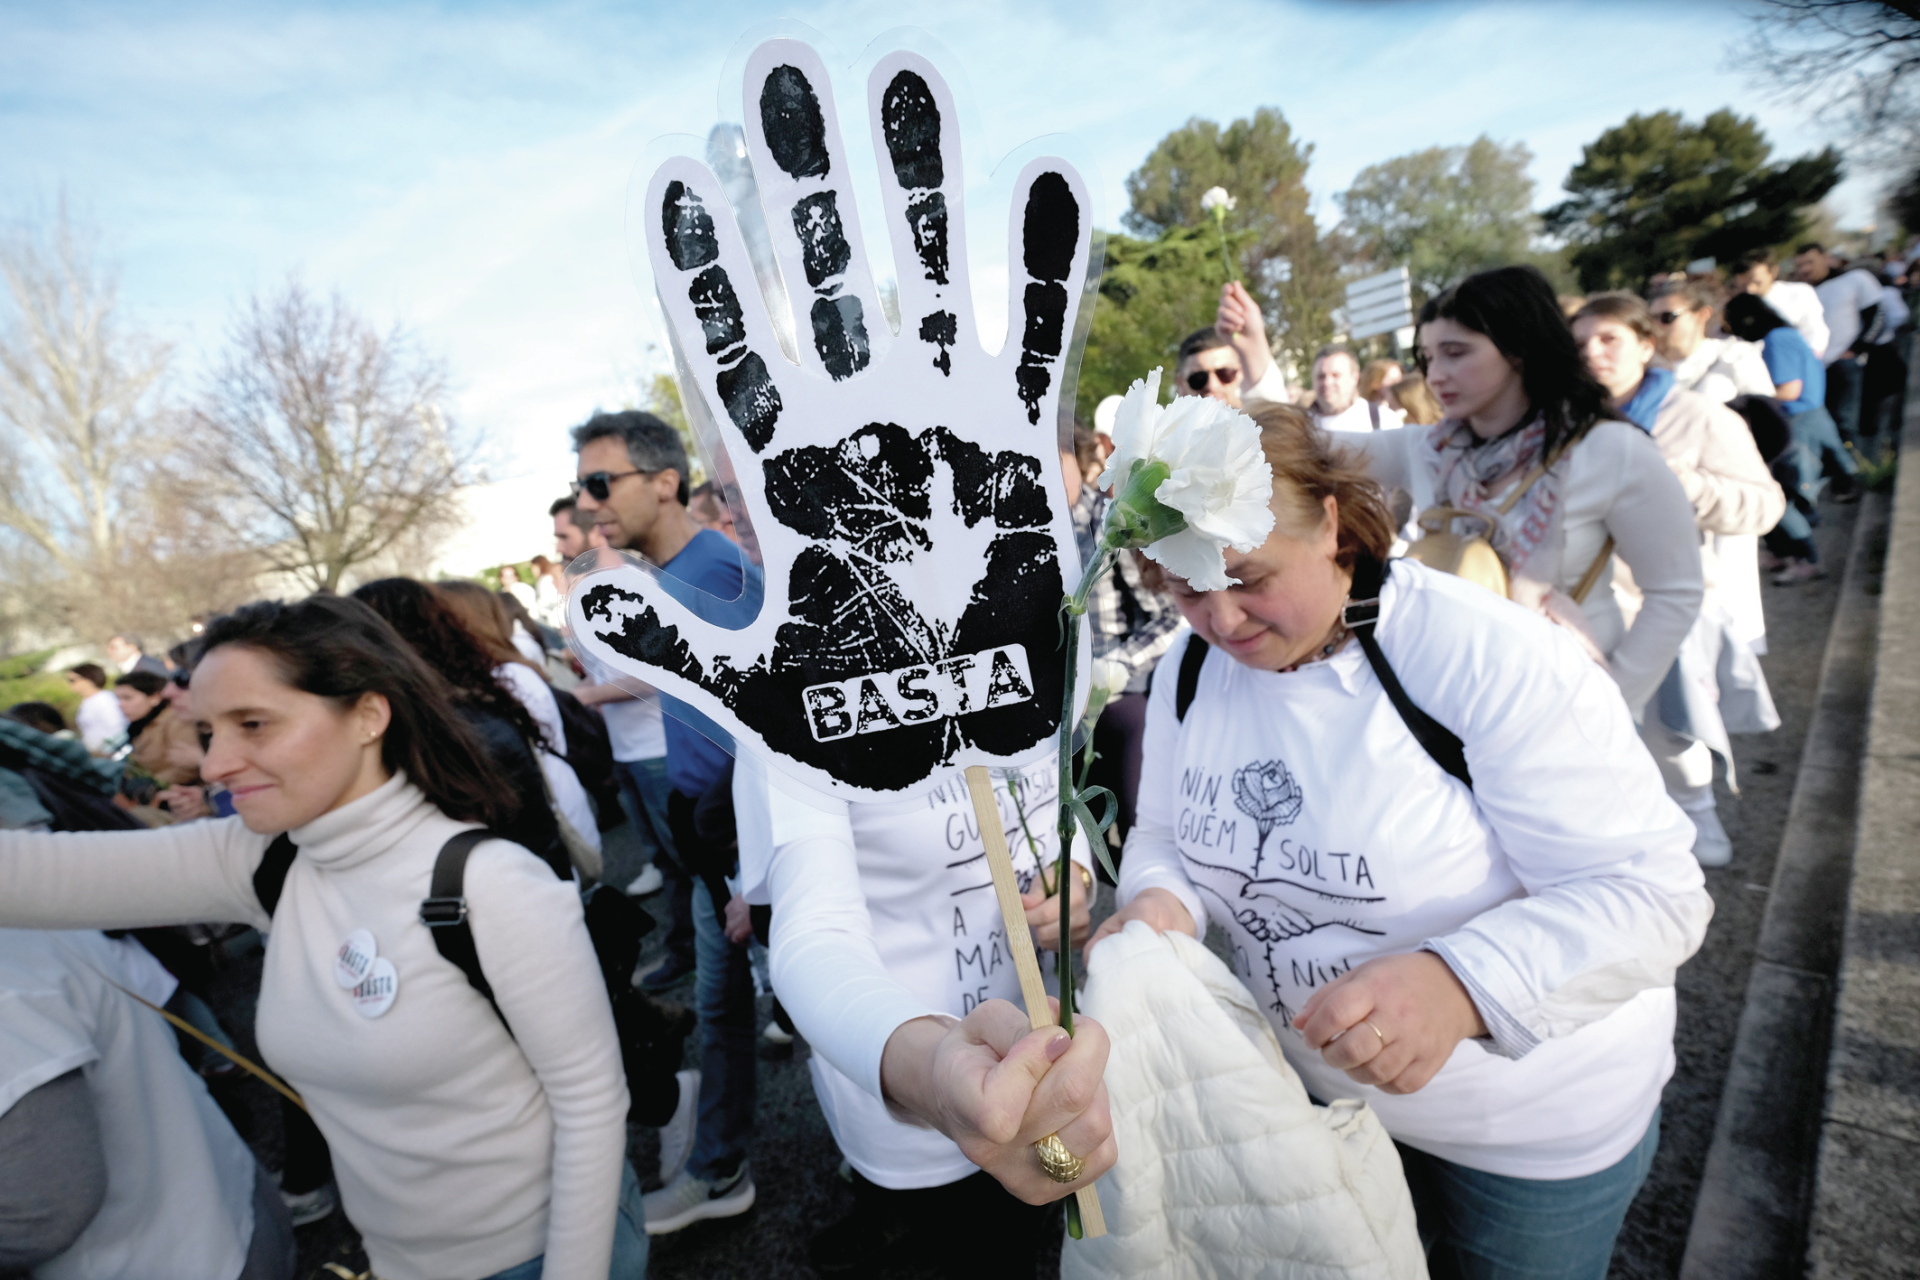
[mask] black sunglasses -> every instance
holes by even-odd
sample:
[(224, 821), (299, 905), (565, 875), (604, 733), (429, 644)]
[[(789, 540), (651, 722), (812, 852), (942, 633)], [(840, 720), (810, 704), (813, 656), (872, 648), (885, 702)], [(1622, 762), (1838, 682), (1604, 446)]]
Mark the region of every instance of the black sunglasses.
[(658, 472), (635, 469), (626, 472), (614, 473), (599, 471), (591, 473), (571, 483), (571, 494), (577, 498), (584, 491), (596, 501), (608, 501), (613, 481), (635, 475), (652, 475)]
[(1202, 392), (1206, 389), (1210, 378), (1217, 378), (1221, 386), (1230, 386), (1235, 382), (1241, 371), (1237, 366), (1227, 366), (1219, 368), (1199, 370), (1189, 374), (1185, 381), (1189, 388), (1196, 392)]
[(1653, 313), (1652, 318), (1661, 325), (1672, 325), (1679, 317), (1690, 313), (1682, 310), (1668, 310)]

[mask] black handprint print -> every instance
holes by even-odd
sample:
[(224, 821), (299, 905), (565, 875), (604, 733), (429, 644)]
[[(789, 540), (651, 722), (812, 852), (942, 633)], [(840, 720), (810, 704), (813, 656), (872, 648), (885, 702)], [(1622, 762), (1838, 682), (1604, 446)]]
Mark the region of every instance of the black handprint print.
[(1006, 351), (990, 357), (977, 346), (964, 259), (957, 142), (949, 91), (925, 60), (900, 52), (876, 66), (869, 96), (896, 259), (903, 332), (896, 338), (879, 310), (847, 177), (828, 79), (811, 49), (787, 40), (759, 47), (747, 63), (747, 144), (775, 252), (803, 322), (799, 370), (783, 361), (727, 206), (711, 173), (689, 159), (667, 162), (647, 193), (648, 245), (663, 301), (700, 392), (715, 412), (766, 558), (766, 599), (758, 618), (734, 632), (707, 623), (714, 613), (680, 604), (637, 567), (592, 573), (573, 593), (574, 637), (593, 658), (658, 686), (835, 788), (869, 794), (901, 791), (959, 763), (1013, 764), (1046, 752), (1058, 724), (1063, 682), (1056, 613), (1076, 564), (1053, 453), (1060, 366), (1089, 260), (1084, 192), (1078, 177), (1057, 160), (1030, 163), (1016, 186), (1012, 296), (1018, 300)]

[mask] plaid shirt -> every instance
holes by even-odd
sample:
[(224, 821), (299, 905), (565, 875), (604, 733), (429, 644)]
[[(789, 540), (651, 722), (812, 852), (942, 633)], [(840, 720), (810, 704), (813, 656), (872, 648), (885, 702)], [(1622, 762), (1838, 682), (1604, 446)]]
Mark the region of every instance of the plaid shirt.
[(34, 767), (75, 782), (105, 795), (113, 794), (118, 770), (93, 759), (82, 744), (74, 740), (53, 737), (11, 720), (0, 718), (0, 768)]
[[(1154, 667), (1173, 642), (1185, 620), (1171, 596), (1145, 587), (1133, 554), (1123, 552), (1114, 558), (1111, 570), (1098, 579), (1089, 596), (1087, 613), (1095, 659), (1109, 658), (1122, 664), (1129, 674), (1126, 692), (1144, 691)], [(1075, 536), (1083, 564), (1091, 562), (1110, 499), (1090, 485), (1083, 485), (1071, 512)]]

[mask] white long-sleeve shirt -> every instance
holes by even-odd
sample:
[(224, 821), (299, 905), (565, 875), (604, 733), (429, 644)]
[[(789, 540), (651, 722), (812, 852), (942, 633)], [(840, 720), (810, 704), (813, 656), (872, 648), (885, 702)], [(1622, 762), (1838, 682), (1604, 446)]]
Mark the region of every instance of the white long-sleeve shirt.
[(1761, 297), (1773, 310), (1801, 333), (1817, 358), (1823, 358), (1829, 342), (1830, 332), (1823, 304), (1814, 286), (1802, 282), (1778, 280)]
[[(1711, 914), (1686, 817), (1671, 801), (1615, 687), (1560, 627), (1477, 586), (1409, 561), (1392, 563), (1376, 637), (1413, 702), (1463, 739), (1474, 790), (1446, 775), (1411, 735), (1356, 644), (1291, 673), (1261, 672), (1209, 652), (1184, 724), (1174, 714), (1179, 652), (1164, 661), (1149, 702), (1137, 818), (1121, 867), (1120, 901), (1156, 886), (1177, 894), (1202, 930), (1208, 915), (1231, 936), (1234, 968), (1267, 1012), (1288, 1059), (1317, 1098), (1363, 1097), (1397, 1139), (1476, 1169), (1526, 1178), (1573, 1178), (1610, 1166), (1641, 1138), (1672, 1068), (1673, 973), (1698, 947)], [(1330, 1067), (1289, 1024), (1317, 988), (1371, 958), (1425, 949), (1438, 953), (1461, 979), (1491, 1032), (1491, 1042), (1463, 1042), (1430, 1084), (1412, 1095), (1387, 1095)]]
[(89, 751), (98, 754), (109, 742), (126, 732), (129, 722), (116, 696), (109, 690), (99, 690), (82, 700), (75, 714), (75, 727), (82, 741)]
[[(39, 928), (129, 928), (195, 920), (232, 920), (271, 929), (255, 1026), (263, 1057), (303, 1096), (330, 1147), (343, 1207), (363, 1236), (373, 1270), (385, 1280), (477, 1280), (543, 1254), (548, 1278), (606, 1280), (626, 1141), (627, 1098), (612, 1017), (576, 889), (524, 849), (500, 839), (478, 844), (465, 867), (464, 890), (476, 949), (512, 1035), (459, 969), (442, 957), (418, 915), (440, 847), (468, 825), (444, 816), (401, 774), (378, 789), (289, 833), (299, 849), (270, 922), (251, 881), (269, 841), (231, 817), (128, 833), (0, 833), (0, 925)], [(379, 1017), (365, 1017), (335, 977), (336, 953), (355, 929), (366, 929), (398, 975), (396, 999)]]
[[(1695, 515), (1679, 482), (1647, 434), (1629, 423), (1609, 420), (1598, 423), (1561, 459), (1561, 526), (1563, 541), (1557, 585), (1570, 594), (1612, 536), (1615, 556), (1628, 565), (1644, 601), (1630, 628), (1612, 589), (1612, 564), (1605, 565), (1581, 607), (1629, 707), (1637, 714), (1664, 678), (1699, 611), (1704, 589)], [(1433, 431), (1429, 426), (1340, 438), (1364, 451), (1369, 471), (1384, 487), (1406, 489), (1423, 505), (1433, 500), (1434, 479), (1419, 460), (1418, 434)]]
[[(765, 885), (772, 905), (771, 978), (784, 1006), (815, 1051), (810, 1063), (817, 1095), (843, 1155), (871, 1182), (894, 1189), (942, 1186), (978, 1171), (949, 1138), (894, 1119), (881, 1097), (880, 1062), (887, 1040), (902, 1023), (924, 1016), (961, 1017), (991, 998), (1020, 1002), (1020, 992), (966, 780), (955, 770), (927, 793), (896, 801), (848, 804), (776, 776), (766, 788), (770, 836), (756, 857), (742, 831), (742, 890), (751, 902)], [(1001, 821), (1023, 889), (1030, 883), (1038, 858), (1051, 872), (1057, 858), (1057, 763), (1047, 760), (1022, 769), (1018, 810), (1003, 778), (995, 778)], [(1073, 857), (1086, 866), (1085, 840), (1075, 840)], [(1076, 876), (1074, 893), (1086, 892)]]

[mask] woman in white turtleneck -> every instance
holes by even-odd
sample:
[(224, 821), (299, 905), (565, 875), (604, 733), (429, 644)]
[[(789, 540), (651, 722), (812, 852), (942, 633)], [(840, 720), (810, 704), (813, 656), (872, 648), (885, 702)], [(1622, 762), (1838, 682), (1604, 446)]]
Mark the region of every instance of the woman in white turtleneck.
[[(637, 1183), (624, 1158), (627, 1097), (610, 1009), (575, 887), (522, 847), (498, 838), (480, 841), (466, 863), (463, 890), (472, 938), (499, 1012), (440, 953), (419, 914), (440, 848), (456, 833), (505, 821), (510, 788), (495, 775), (484, 748), (455, 713), (455, 696), (376, 613), (355, 600), (318, 596), (297, 604), (255, 603), (211, 624), (192, 687), (193, 712), (207, 746), (203, 775), (230, 788), (239, 816), (134, 833), (0, 833), (0, 926), (128, 928), (197, 920), (239, 920), (270, 932), (256, 1023), (262, 1054), (301, 1094), (331, 1148), (342, 1199), (382, 1280), (639, 1280), (647, 1262)], [(273, 911), (264, 909), (254, 879), (273, 837), (284, 831), (298, 848)]]

